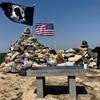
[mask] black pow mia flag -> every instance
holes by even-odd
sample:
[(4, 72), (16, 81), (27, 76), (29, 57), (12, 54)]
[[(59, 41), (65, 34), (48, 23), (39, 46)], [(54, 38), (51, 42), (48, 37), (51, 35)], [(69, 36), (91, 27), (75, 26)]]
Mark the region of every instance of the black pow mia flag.
[(8, 2), (4, 2), (0, 4), (0, 6), (4, 11), (5, 15), (11, 20), (15, 22), (28, 25), (32, 26), (33, 24), (33, 20), (34, 6), (32, 7), (28, 7), (20, 5), (15, 4)]

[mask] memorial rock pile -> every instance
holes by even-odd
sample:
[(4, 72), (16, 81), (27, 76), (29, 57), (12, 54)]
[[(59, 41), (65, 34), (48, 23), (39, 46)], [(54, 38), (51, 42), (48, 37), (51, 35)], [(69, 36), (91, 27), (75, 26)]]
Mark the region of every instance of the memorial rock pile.
[(80, 47), (81, 48), (75, 48), (66, 50), (64, 54), (65, 56), (65, 58), (66, 56), (68, 60), (66, 61), (71, 62), (73, 62), (73, 64), (82, 64), (86, 70), (87, 67), (91, 67), (96, 68), (98, 67), (97, 63), (98, 59), (98, 53), (94, 51), (94, 49), (89, 48), (89, 46), (87, 42), (88, 41), (82, 41), (82, 43)]
[(89, 47), (88, 42), (86, 41), (82, 41), (82, 43), (80, 47), (81, 48), (71, 48), (66, 50), (62, 50), (63, 53), (62, 54), (63, 57), (65, 62), (63, 63), (57, 64), (58, 66), (67, 65), (83, 65), (85, 69), (92, 67), (93, 68), (98, 68), (98, 62), (97, 64), (98, 60), (98, 52), (95, 52), (95, 50), (90, 48)]
[(2, 69), (3, 67), (8, 73), (8, 71), (12, 71), (13, 69), (17, 71), (18, 71), (22, 68), (25, 67), (35, 67), (42, 66), (46, 66), (47, 62), (48, 56), (50, 56), (50, 53), (48, 52), (54, 51), (54, 50), (39, 43), (36, 38), (32, 37), (32, 35), (29, 28), (26, 28), (22, 34), (22, 35), (14, 44), (13, 43), (9, 49), (9, 53), (8, 51), (7, 56), (5, 59), (5, 63), (4, 61), (1, 65)]
[(86, 41), (83, 41), (81, 46), (79, 47), (81, 48), (77, 48), (65, 50), (59, 50), (55, 51), (54, 49), (47, 47), (37, 41), (37, 39), (33, 37), (31, 33), (29, 28), (25, 28), (25, 29), (20, 38), (13, 44), (12, 43), (9, 49), (9, 53), (8, 51), (6, 58), (5, 56), (5, 62), (3, 62), (0, 66), (4, 71), (9, 72), (9, 71), (13, 72), (17, 72), (21, 70), (22, 68), (29, 67), (44, 67), (50, 65), (54, 65), (58, 66), (67, 65), (82, 64), (87, 66), (88, 65), (94, 67), (92, 66), (96, 66), (97, 58), (97, 54), (93, 52), (88, 47), (88, 45)]

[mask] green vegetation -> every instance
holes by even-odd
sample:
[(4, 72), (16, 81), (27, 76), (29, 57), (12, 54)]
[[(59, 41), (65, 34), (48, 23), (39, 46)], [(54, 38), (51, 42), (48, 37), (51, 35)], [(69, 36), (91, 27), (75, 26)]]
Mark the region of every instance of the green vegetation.
[(6, 56), (6, 53), (0, 53), (0, 64), (3, 62)]

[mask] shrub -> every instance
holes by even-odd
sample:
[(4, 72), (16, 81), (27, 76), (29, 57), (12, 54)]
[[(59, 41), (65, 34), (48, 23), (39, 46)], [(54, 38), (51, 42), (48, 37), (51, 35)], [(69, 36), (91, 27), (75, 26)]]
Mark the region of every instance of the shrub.
[(3, 61), (4, 62), (6, 55), (6, 53), (0, 53), (0, 65)]

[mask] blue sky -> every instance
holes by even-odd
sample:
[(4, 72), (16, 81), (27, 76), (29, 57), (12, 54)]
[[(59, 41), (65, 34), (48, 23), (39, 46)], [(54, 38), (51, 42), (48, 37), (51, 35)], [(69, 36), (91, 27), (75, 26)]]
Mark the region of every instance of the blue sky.
[[(88, 41), (89, 44), (91, 48), (94, 48), (96, 46), (100, 46), (100, 0), (0, 0), (1, 3), (1, 1), (10, 2), (22, 5), (31, 6), (34, 4), (35, 4), (35, 8), (33, 26), (32, 31), (33, 36), (37, 38), (39, 42), (45, 44), (46, 46), (55, 47), (54, 44), (54, 38), (55, 38), (56, 44), (57, 49), (79, 48), (81, 41), (85, 40)], [(4, 14), (2, 9), (0, 9), (0, 52), (4, 52), (8, 50), (11, 44), (13, 43), (20, 38), (21, 34), (23, 31), (25, 27), (25, 25), (16, 23), (9, 20)], [(35, 31), (34, 27), (35, 23), (40, 23), (38, 22), (49, 23), (54, 23), (55, 33), (55, 37), (43, 37), (37, 36), (35, 35)]]

